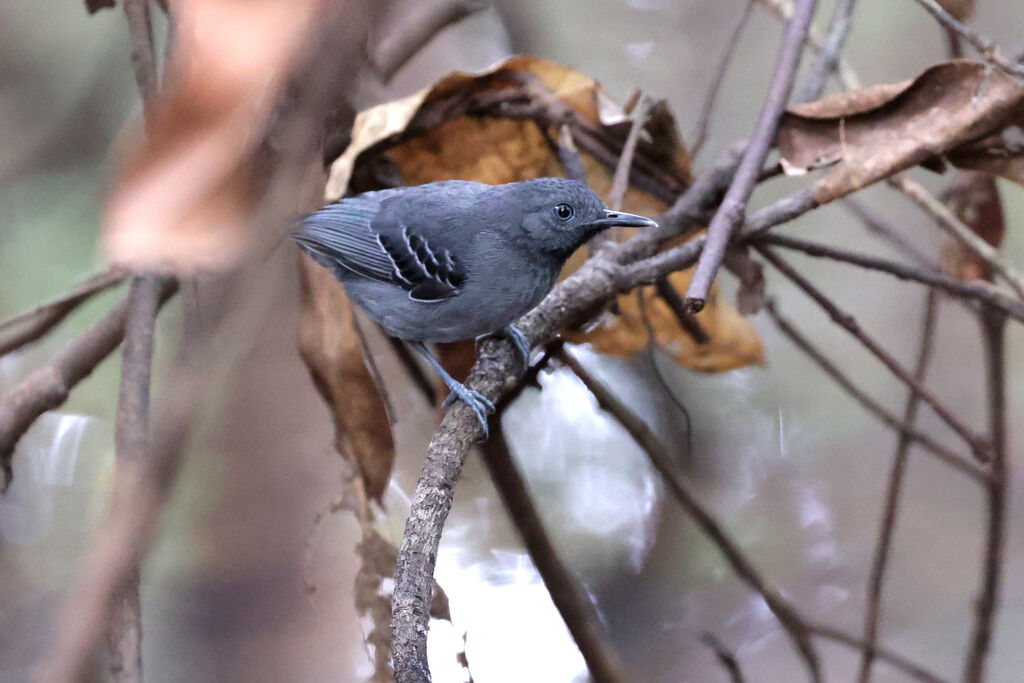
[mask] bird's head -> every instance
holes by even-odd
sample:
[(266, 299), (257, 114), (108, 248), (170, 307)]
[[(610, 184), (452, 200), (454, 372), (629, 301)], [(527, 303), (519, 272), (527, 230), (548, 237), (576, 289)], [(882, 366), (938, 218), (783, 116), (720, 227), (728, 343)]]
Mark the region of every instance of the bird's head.
[(585, 184), (577, 181), (560, 178), (541, 178), (512, 184), (512, 190), (522, 211), (522, 226), (531, 244), (564, 260), (597, 233), (614, 226), (635, 227), (657, 227), (656, 222), (644, 217), (608, 209), (600, 197)]

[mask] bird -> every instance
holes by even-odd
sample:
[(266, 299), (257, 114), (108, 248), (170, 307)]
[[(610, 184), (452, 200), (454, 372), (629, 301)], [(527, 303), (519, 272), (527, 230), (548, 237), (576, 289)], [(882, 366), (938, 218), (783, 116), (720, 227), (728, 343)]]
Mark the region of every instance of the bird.
[(656, 228), (657, 222), (639, 215), (610, 210), (586, 183), (564, 178), (546, 177), (495, 185), (463, 180), (450, 180), (365, 192), (343, 198), (299, 219), (291, 234), (300, 247), (339, 280), (349, 298), (389, 335), (409, 343), (441, 377), (450, 391), (444, 409), (460, 398), (473, 410), (487, 439), (487, 415), (495, 410), (492, 401), (454, 379), (430, 352), (425, 344), (478, 339), (493, 335), (507, 335), (528, 364), (530, 344), (513, 322), (537, 305), (552, 288), (567, 258), (597, 233), (613, 226)]

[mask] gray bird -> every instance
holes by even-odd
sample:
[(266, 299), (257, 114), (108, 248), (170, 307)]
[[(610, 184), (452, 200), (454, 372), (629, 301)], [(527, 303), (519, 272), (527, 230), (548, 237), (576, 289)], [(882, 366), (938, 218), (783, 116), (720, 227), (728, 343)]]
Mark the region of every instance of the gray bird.
[(409, 342), (439, 374), (451, 392), (444, 407), (459, 397), (472, 408), (487, 435), (487, 414), (495, 409), (489, 399), (453, 379), (423, 345), (427, 342), (452, 342), (501, 333), (511, 339), (528, 362), (529, 344), (513, 322), (540, 302), (552, 288), (567, 258), (591, 237), (612, 226), (655, 227), (657, 223), (645, 217), (608, 210), (599, 196), (581, 182), (558, 178), (541, 178), (498, 186), (455, 180), (363, 193), (333, 203), (304, 218), (292, 234), (301, 247), (342, 282), (347, 295), (390, 335)]

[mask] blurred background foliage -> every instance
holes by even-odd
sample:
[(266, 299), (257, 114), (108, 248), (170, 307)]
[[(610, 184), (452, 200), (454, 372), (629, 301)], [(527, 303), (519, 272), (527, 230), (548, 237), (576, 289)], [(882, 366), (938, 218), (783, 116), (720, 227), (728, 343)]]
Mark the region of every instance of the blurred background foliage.
[[(356, 681), (371, 673), (352, 599), (357, 528), (345, 515), (313, 522), (337, 494), (339, 473), (329, 417), (295, 351), (298, 308), (294, 250), (288, 245), (267, 256), (258, 330), (238, 333), (206, 410), (144, 576), (145, 657), (150, 681)], [(635, 405), (671, 444), (705, 499), (770, 578), (805, 611), (859, 633), (867, 572), (895, 436), (861, 410), (760, 315), (753, 319), (765, 343), (768, 365), (711, 376), (683, 370), (663, 356), (655, 359), (692, 423), (692, 450), (684, 452), (675, 402), (647, 399), (656, 386), (649, 359), (613, 360), (579, 349), (580, 357)], [(802, 674), (787, 642), (763, 604), (736, 581), (716, 550), (669, 501), (642, 454), (620, 427), (601, 414), (578, 380), (561, 370), (541, 376), (544, 391), (528, 390), (504, 419), (509, 440), (567, 563), (582, 576), (635, 681), (726, 680), (700, 633), (712, 630), (735, 651), (753, 681), (782, 681)], [(119, 132), (139, 108), (122, 15), (108, 10), (89, 17), (79, 4), (40, 0), (0, 6), (0, 319), (30, 307), (100, 267), (99, 218)], [(595, 2), (506, 1), (445, 31), (385, 88), (367, 82), (362, 106), (418, 91), (452, 69), (481, 68), (514, 51), (563, 62), (597, 79), (620, 100), (633, 86), (668, 100), (688, 138), (720, 52), (746, 1), (599, 0)], [(0, 680), (23, 681), (52, 636), (56, 609), (104, 505), (112, 454), (119, 364), (108, 359), (60, 411), (41, 420), (21, 443), (14, 465), (26, 473), (0, 501)], [(586, 680), (585, 668), (477, 461), (469, 461), (444, 538), (436, 576), (450, 598), (454, 625), (437, 624), (431, 652), (437, 681), (462, 680), (455, 654), (463, 635), (475, 681)], [(882, 641), (950, 676), (959, 670), (980, 568), (983, 497), (966, 480), (929, 459), (913, 455), (886, 598)], [(945, 37), (914, 2), (862, 1), (845, 54), (867, 84), (911, 78), (945, 55)], [(910, 366), (918, 340), (924, 290), (839, 265), (794, 256), (794, 261)], [(722, 92), (699, 169), (727, 143), (746, 134), (761, 104), (781, 27), (757, 6)], [(978, 324), (962, 307), (943, 304), (930, 383), (970, 425), (986, 421)], [(903, 387), (796, 290), (769, 275), (769, 290), (836, 361), (897, 412), (905, 399)], [(1019, 526), (1022, 477), (1014, 471), (1005, 581), (990, 680), (1018, 681), (1024, 657), (1015, 640), (1024, 629), (1024, 534)], [(398, 460), (382, 529), (397, 541), (436, 413), (411, 391), (398, 396)], [(0, 391), (6, 391), (108, 307), (117, 294), (108, 293), (83, 306), (48, 340), (0, 361)], [(786, 229), (892, 256), (837, 205), (802, 217)], [(862, 195), (921, 249), (937, 257), (943, 244), (925, 218), (900, 198), (876, 188)], [(1020, 397), (1024, 388), (1024, 333), (1011, 324), (1007, 341), (1012, 461), (1021, 454)], [(1020, 12), (1013, 3), (982, 2), (972, 23), (1006, 47), (1019, 40)], [(1002, 250), (1009, 262), (1024, 263), (1024, 197), (1019, 187), (1000, 181), (1009, 230)], [(156, 389), (179, 332), (181, 305), (204, 309), (203, 287), (186, 291), (160, 319)], [(853, 653), (825, 646), (826, 678), (850, 679), (857, 663)], [(800, 180), (782, 179), (757, 190), (754, 207), (799, 188)], [(919, 426), (945, 438), (944, 427), (925, 410)], [(939, 191), (949, 179), (922, 173), (925, 184)], [(902, 680), (880, 665), (876, 680)], [(732, 299), (736, 284), (725, 275), (722, 288)]]

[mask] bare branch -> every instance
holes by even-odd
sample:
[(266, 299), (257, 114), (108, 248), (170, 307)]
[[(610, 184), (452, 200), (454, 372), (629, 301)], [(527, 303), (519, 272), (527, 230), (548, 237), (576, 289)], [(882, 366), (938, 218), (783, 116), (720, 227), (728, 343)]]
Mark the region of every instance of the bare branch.
[(798, 102), (807, 102), (815, 100), (821, 96), (828, 78), (835, 70), (839, 56), (848, 34), (852, 26), (852, 16), (856, 0), (836, 0), (828, 34), (811, 68), (811, 72), (797, 98)]
[(159, 78), (154, 47), (153, 34), (148, 0), (122, 0), (123, 7), (129, 30), (131, 61), (136, 82), (144, 105), (147, 109), (159, 90)]
[(769, 298), (765, 307), (780, 330), (797, 346), (823, 369), (835, 382), (855, 399), (859, 404), (885, 424), (907, 438), (917, 443), (943, 461), (981, 483), (987, 483), (988, 474), (975, 463), (960, 456), (937, 442), (928, 435), (913, 429), (888, 411), (884, 407), (861, 390), (830, 360), (819, 350), (785, 318), (779, 313), (773, 301)]
[[(883, 647), (871, 648), (874, 657), (880, 661), (884, 661), (917, 680), (927, 683), (950, 683), (947, 680), (927, 670), (895, 652)], [(807, 623), (808, 630), (817, 636), (862, 651), (868, 647), (867, 643), (857, 637), (825, 624)]]
[(939, 200), (932, 195), (920, 184), (901, 175), (892, 177), (887, 180), (888, 184), (902, 192), (935, 220), (936, 224), (984, 262), (1010, 286), (1020, 299), (1024, 299), (1024, 277), (1002, 259), (995, 248), (990, 245), (961, 221)]
[(90, 277), (59, 297), (0, 323), (0, 332), (15, 328), (23, 328), (0, 342), (0, 356), (5, 355), (41, 338), (81, 305), (92, 297), (120, 283), (127, 276), (124, 270), (116, 267), (112, 267), (103, 272)]
[(948, 276), (881, 258), (855, 252), (786, 235), (767, 233), (756, 237), (757, 241), (799, 251), (811, 256), (829, 258), (837, 261), (887, 273), (903, 280), (918, 282), (940, 289), (952, 295), (969, 301), (982, 302), (994, 307), (1020, 322), (1024, 322), (1024, 303), (1010, 298), (984, 281), (959, 280)]
[(947, 29), (961, 36), (981, 53), (985, 60), (991, 63), (1017, 79), (1024, 80), (1024, 66), (1004, 57), (997, 44), (991, 39), (976, 32), (968, 27), (951, 15), (934, 0), (916, 0), (921, 6)]
[[(651, 103), (647, 96), (641, 96), (632, 113), (632, 123), (614, 172), (612, 185), (608, 197), (608, 205), (614, 210), (620, 210), (624, 198), (629, 186), (630, 171), (632, 166), (637, 145), (646, 122)], [(590, 240), (588, 246), (592, 251), (613, 243), (618, 242), (619, 229), (617, 227), (599, 233)]]
[(988, 507), (987, 536), (981, 586), (976, 603), (976, 617), (964, 671), (964, 682), (979, 683), (984, 680), (985, 662), (990, 647), (999, 595), (1003, 557), (1006, 542), (1007, 474), (1006, 399), (1006, 376), (1004, 352), (1005, 332), (1005, 317), (997, 311), (985, 309), (981, 316), (987, 368), (988, 403), (992, 449), (992, 475), (988, 487)]
[(923, 386), (884, 349), (861, 329), (852, 316), (844, 312), (816, 287), (768, 248), (762, 245), (755, 244), (755, 248), (778, 270), (807, 294), (838, 324), (859, 341), (898, 378), (932, 408), (939, 417), (968, 444), (976, 458), (987, 462), (990, 458), (990, 446), (987, 440), (975, 434), (961, 422), (955, 414)]
[[(17, 442), (39, 416), (62, 405), (73, 388), (93, 371), (97, 365), (115, 350), (124, 338), (129, 301), (126, 297), (84, 333), (73, 341), (48, 364), (30, 374), (15, 389), (0, 400), (0, 461), (7, 485), (11, 477), (11, 459)], [(175, 290), (169, 286), (161, 292), (161, 300), (165, 301)]]
[(389, 31), (377, 41), (372, 53), (371, 60), (378, 74), (385, 83), (439, 32), (445, 28), (489, 6), (485, 0), (434, 0), (433, 2), (419, 3), (403, 8), (395, 23), (389, 22)]
[(592, 678), (597, 683), (616, 683), (628, 680), (624, 674), (621, 663), (605, 634), (599, 618), (585, 589), (559, 558), (557, 551), (547, 534), (539, 513), (534, 505), (526, 484), (513, 459), (503, 435), (499, 432), (482, 444), (482, 460), (554, 603), (575, 641), (586, 663)]
[(705, 632), (701, 638), (701, 642), (713, 650), (716, 656), (729, 675), (731, 683), (746, 683), (738, 661), (734, 653), (726, 648), (712, 632)]
[(808, 669), (812, 680), (817, 681), (821, 679), (820, 664), (803, 621), (793, 606), (761, 576), (754, 565), (699, 500), (683, 477), (674, 457), (640, 417), (599, 380), (583, 367), (572, 354), (563, 351), (561, 359), (571, 368), (597, 400), (602, 409), (610, 413), (630, 434), (645, 451), (673, 495), (674, 499), (721, 551), (737, 576), (764, 599), (766, 604), (789, 635)]
[(710, 125), (711, 115), (726, 74), (733, 57), (739, 44), (740, 38), (757, 0), (748, 0), (746, 5), (726, 44), (726, 48), (718, 64), (701, 109), (689, 149), (692, 158), (697, 158), (706, 140)]
[(707, 241), (686, 294), (687, 307), (693, 313), (699, 312), (704, 306), (711, 286), (733, 234), (744, 222), (747, 204), (768, 153), (774, 142), (779, 120), (790, 94), (806, 36), (818, 0), (798, 0), (794, 14), (788, 23), (766, 97), (746, 151), (735, 176), (707, 231)]
[[(122, 367), (120, 391), (116, 420), (116, 463), (119, 468), (135, 465), (145, 457), (148, 431), (153, 338), (156, 317), (159, 309), (161, 292), (166, 285), (164, 277), (152, 274), (140, 274), (132, 278), (129, 292), (125, 339), (122, 354)], [(122, 683), (137, 683), (142, 681), (142, 638), (141, 605), (139, 590), (140, 569), (137, 560), (118, 592), (107, 626), (106, 642), (109, 667), (113, 680)], [(118, 500), (114, 500), (112, 514), (119, 515)]]
[[(869, 580), (864, 632), (865, 647), (862, 653), (859, 675), (860, 683), (869, 683), (877, 641), (883, 584), (901, 496), (911, 441), (906, 431), (899, 436), (886, 488), (885, 502)], [(924, 383), (933, 348), (938, 306), (938, 296), (936, 290), (930, 290), (926, 296), (924, 319), (922, 325), (921, 340), (914, 372), (915, 380)], [(903, 422), (909, 430), (915, 424), (920, 401), (919, 396), (911, 391), (907, 399)]]

